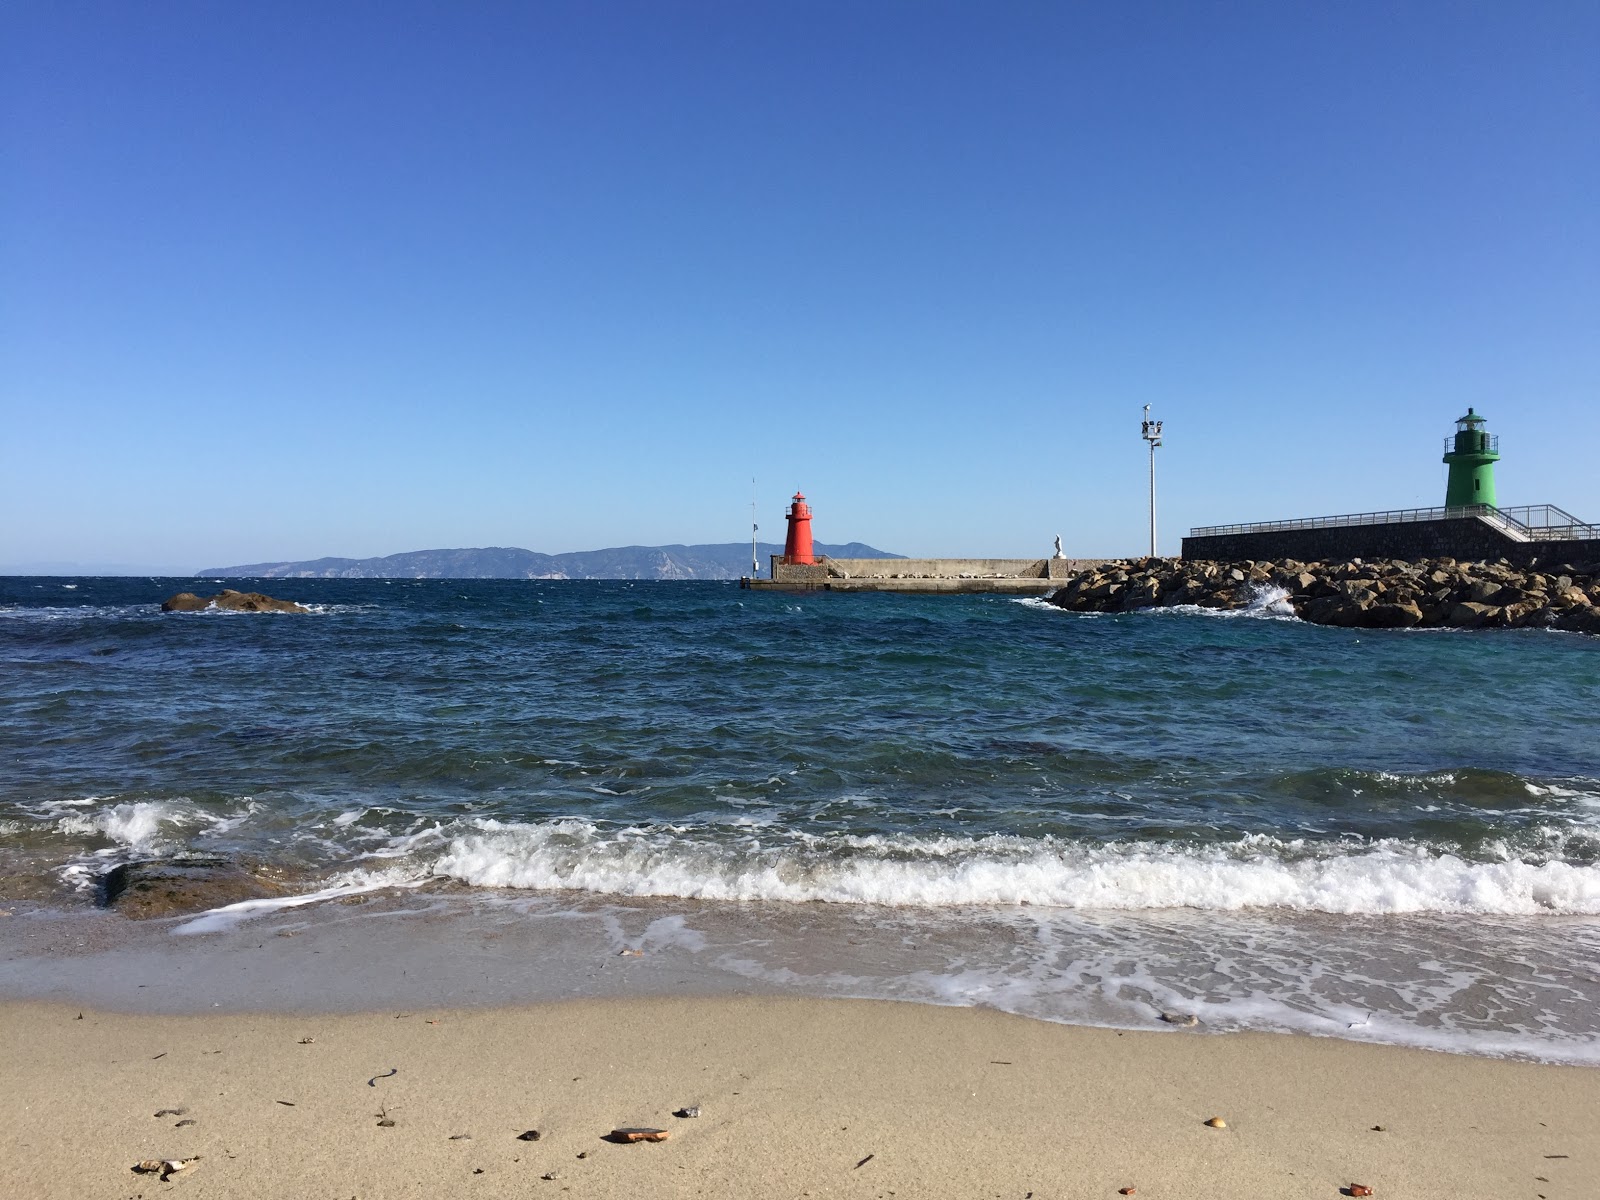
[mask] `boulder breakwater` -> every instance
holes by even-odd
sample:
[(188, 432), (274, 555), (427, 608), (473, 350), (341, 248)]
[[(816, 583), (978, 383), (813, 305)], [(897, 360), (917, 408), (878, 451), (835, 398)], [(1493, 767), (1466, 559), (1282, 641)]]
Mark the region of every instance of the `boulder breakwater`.
[(1147, 558), (1107, 563), (1077, 575), (1049, 597), (1048, 602), (1070, 611), (1103, 613), (1185, 605), (1214, 609), (1240, 609), (1272, 602), (1288, 606), (1298, 618), (1315, 624), (1370, 628), (1441, 627), (1476, 628), (1547, 628), (1600, 635), (1600, 566), (1564, 564), (1547, 570), (1517, 567), (1507, 562), (1460, 562), (1451, 558), (1339, 562), (1257, 561), (1224, 562)]

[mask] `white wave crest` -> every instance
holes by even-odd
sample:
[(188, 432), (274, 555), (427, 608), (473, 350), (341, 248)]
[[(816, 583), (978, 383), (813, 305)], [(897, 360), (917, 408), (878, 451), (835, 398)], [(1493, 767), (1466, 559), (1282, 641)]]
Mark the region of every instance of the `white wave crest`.
[(425, 881), (400, 872), (377, 872), (354, 870), (334, 878), (324, 887), (315, 891), (288, 896), (245, 900), (206, 911), (172, 928), (173, 934), (192, 934), (224, 932), (253, 917), (339, 898), (396, 887), (414, 887)]
[(1600, 868), (1551, 860), (1475, 862), (1396, 840), (1326, 848), (1256, 836), (1226, 846), (1096, 845), (1018, 838), (796, 837), (764, 845), (757, 837), (716, 838), (672, 827), (606, 829), (581, 819), (528, 825), (478, 821), (474, 831), (451, 838), (431, 870), (474, 886), (532, 889), (572, 889), (604, 894), (728, 900), (814, 901), (920, 907), (1026, 904), (1075, 909), (1130, 910), (1187, 908), (1218, 911), (1266, 908), (1345, 914), (1450, 913), (1538, 915), (1600, 913)]
[[(1219, 618), (1244, 618), (1286, 620), (1298, 620), (1289, 599), (1290, 593), (1284, 588), (1274, 585), (1258, 585), (1253, 588), (1248, 602), (1244, 607), (1229, 609), (1212, 608), (1194, 604), (1158, 605), (1129, 610), (1132, 615), (1154, 615), (1171, 614), (1200, 615)], [(1075, 617), (1097, 617), (1123, 615), (1118, 613), (1082, 612), (1057, 606), (1042, 597), (1013, 598), (1013, 603)]]
[(166, 835), (193, 823), (194, 813), (170, 802), (139, 801), (116, 804), (88, 812), (79, 812), (61, 816), (55, 824), (62, 833), (103, 837), (121, 847), (145, 851), (161, 843)]

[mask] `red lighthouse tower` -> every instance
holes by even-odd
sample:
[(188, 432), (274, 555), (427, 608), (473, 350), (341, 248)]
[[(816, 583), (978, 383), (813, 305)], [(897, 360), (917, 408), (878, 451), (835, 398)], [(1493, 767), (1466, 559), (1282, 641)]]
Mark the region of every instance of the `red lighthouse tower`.
[(784, 555), (787, 563), (808, 565), (815, 563), (811, 527), (812, 514), (803, 494), (797, 491), (786, 515), (788, 524)]

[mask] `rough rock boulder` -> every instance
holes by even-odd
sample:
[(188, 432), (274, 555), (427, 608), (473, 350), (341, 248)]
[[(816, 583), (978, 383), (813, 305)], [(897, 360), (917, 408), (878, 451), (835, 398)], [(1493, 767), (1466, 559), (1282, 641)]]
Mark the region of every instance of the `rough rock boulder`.
[(278, 599), (259, 593), (243, 593), (229, 589), (210, 597), (203, 597), (188, 592), (177, 594), (164, 601), (161, 607), (163, 612), (186, 612), (199, 611), (213, 607), (230, 611), (307, 613), (312, 610), (292, 601)]
[(226, 858), (196, 858), (139, 861), (119, 864), (98, 877), (98, 902), (104, 907), (113, 908), (136, 920), (193, 913), (241, 901), (279, 895), (284, 891), (282, 885)]

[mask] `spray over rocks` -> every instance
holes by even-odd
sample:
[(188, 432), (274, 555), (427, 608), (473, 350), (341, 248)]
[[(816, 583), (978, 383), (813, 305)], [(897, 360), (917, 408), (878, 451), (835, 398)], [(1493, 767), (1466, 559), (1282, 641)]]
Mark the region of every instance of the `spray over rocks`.
[(1223, 562), (1146, 558), (1107, 563), (1074, 577), (1047, 599), (1052, 605), (1075, 612), (1116, 613), (1150, 608), (1186, 606), (1227, 611), (1258, 605), (1263, 592), (1281, 588), (1281, 600), (1299, 619), (1316, 624), (1362, 628), (1452, 627), (1459, 628), (1544, 628), (1600, 635), (1600, 566), (1562, 564), (1547, 570), (1515, 567), (1506, 562), (1459, 562), (1453, 558), (1303, 563), (1294, 560)]

